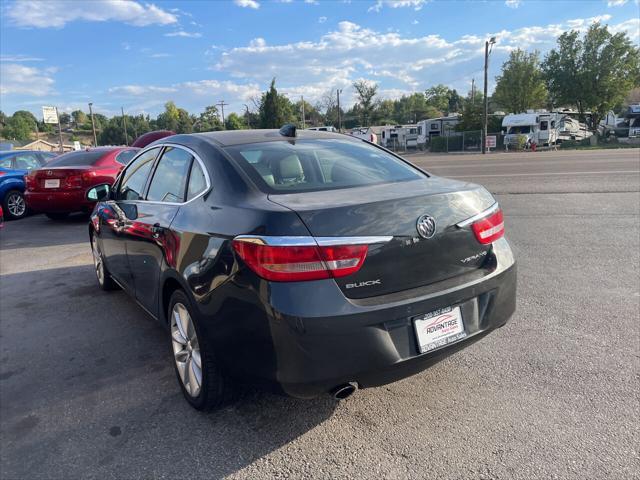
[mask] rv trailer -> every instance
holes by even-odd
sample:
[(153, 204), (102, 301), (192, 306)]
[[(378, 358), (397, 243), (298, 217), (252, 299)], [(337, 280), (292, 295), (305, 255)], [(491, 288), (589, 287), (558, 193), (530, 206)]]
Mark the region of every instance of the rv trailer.
[(559, 139), (558, 125), (563, 115), (555, 112), (535, 112), (530, 109), (527, 113), (511, 114), (504, 116), (502, 123), (502, 128), (504, 135), (504, 141), (505, 145), (517, 145), (519, 137), (525, 135), (527, 144), (535, 143), (536, 145), (549, 146), (557, 143)]

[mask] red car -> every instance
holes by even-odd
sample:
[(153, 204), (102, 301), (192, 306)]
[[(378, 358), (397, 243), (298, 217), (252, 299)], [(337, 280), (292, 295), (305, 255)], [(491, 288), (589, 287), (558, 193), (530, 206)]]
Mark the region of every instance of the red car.
[(26, 188), (24, 196), (27, 206), (31, 211), (45, 213), (49, 218), (58, 219), (66, 217), (69, 213), (78, 212), (91, 213), (95, 203), (86, 199), (86, 191), (96, 185), (108, 183), (112, 184), (122, 168), (135, 156), (139, 149), (130, 147), (99, 147), (65, 153), (51, 161), (43, 168), (32, 170), (25, 176)]

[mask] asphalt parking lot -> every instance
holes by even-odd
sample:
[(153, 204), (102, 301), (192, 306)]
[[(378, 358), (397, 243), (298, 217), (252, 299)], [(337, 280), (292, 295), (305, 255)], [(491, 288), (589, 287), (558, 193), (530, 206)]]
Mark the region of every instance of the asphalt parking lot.
[(508, 235), (519, 263), (518, 310), (508, 325), (423, 373), (385, 387), (363, 390), (339, 404), (328, 397), (307, 402), (253, 391), (222, 411), (204, 415), (191, 409), (183, 399), (174, 376), (166, 334), (124, 292), (101, 292), (96, 285), (84, 218), (74, 218), (56, 223), (40, 215), (6, 224), (0, 236), (0, 477), (4, 479), (143, 478), (364, 478), (637, 479), (640, 471), (640, 172), (640, 150), (624, 150), (481, 155), (407, 156), (415, 163), (435, 173), (482, 183), (495, 193), (505, 212)]

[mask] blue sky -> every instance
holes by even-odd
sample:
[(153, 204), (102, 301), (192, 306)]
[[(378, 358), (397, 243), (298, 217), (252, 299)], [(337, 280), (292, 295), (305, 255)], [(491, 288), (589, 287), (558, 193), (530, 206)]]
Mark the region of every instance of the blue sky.
[(443, 82), (464, 94), (470, 89), (472, 78), (482, 81), (483, 47), (485, 39), (494, 34), (498, 40), (491, 58), (490, 78), (497, 74), (509, 51), (517, 47), (546, 52), (560, 33), (571, 28), (583, 30), (597, 18), (616, 31), (626, 31), (637, 44), (640, 40), (640, 7), (637, 0), (549, 1), (510, 0), (488, 1), (370, 0), (277, 0), (192, 1), (82, 0), (2, 1), (0, 27), (0, 107), (6, 114), (24, 108), (41, 117), (41, 105), (55, 105), (68, 112), (79, 107), (86, 111), (88, 101), (94, 102), (95, 111), (109, 115), (117, 114), (123, 106), (128, 113), (159, 113), (168, 99), (195, 114), (223, 99), (228, 104), (227, 111), (240, 111), (269, 86), (270, 79), (277, 76), (277, 87), (295, 100), (302, 96), (314, 104), (333, 89), (342, 88), (345, 105), (353, 102), (352, 82), (361, 78), (377, 82), (381, 97), (392, 98)]

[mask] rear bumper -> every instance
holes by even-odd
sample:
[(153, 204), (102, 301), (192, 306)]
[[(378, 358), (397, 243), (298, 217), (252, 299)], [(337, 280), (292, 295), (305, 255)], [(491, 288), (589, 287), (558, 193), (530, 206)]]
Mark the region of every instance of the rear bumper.
[(84, 189), (67, 191), (43, 192), (25, 191), (25, 200), (28, 208), (34, 212), (49, 213), (89, 212), (93, 209), (94, 203), (86, 200)]
[[(323, 394), (344, 383), (355, 382), (362, 388), (383, 385), (414, 374), (475, 342), (492, 330), (506, 323), (516, 309), (516, 265), (507, 241), (501, 239), (494, 243), (487, 271), (481, 278), (458, 279), (372, 299), (346, 299), (333, 280), (292, 283), (265, 283), (255, 292), (262, 298), (241, 314), (236, 310), (231, 329), (217, 337), (219, 350), (229, 370), (238, 375), (251, 377), (277, 384), (284, 392), (295, 397), (308, 398)], [(448, 306), (461, 306), (466, 338), (432, 352), (420, 354), (413, 324), (414, 317)]]

